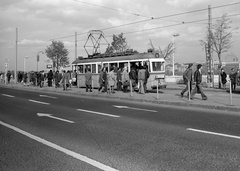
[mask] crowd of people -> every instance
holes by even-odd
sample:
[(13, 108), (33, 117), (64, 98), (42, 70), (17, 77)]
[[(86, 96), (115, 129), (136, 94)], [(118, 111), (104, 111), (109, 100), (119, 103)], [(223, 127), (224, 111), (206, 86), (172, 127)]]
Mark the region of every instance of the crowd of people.
[[(59, 71), (54, 72), (51, 70), (47, 73), (43, 71), (35, 72), (34, 71), (28, 72), (18, 72), (17, 79), (18, 82), (23, 84), (25, 86), (31, 86), (29, 85), (43, 87), (45, 83), (46, 83), (48, 87), (52, 87), (54, 84), (56, 88), (61, 86), (61, 81), (64, 83), (64, 80), (69, 87), (70, 85), (70, 83), (74, 85), (76, 85), (76, 82), (70, 82), (71, 78), (75, 77), (76, 79), (76, 71), (73, 72), (69, 71), (66, 72), (64, 70), (63, 73), (59, 73)], [(62, 85), (64, 86), (66, 85)]]
[[(150, 76), (147, 65), (132, 65), (130, 71), (128, 71), (128, 67), (120, 68), (113, 66), (110, 67), (108, 72), (106, 67), (103, 67), (100, 72), (98, 81), (99, 85), (98, 91), (101, 93), (107, 92), (108, 93), (115, 93), (115, 86), (117, 91), (122, 91), (125, 93), (131, 91), (138, 91), (138, 93), (143, 94), (147, 92), (147, 84), (149, 76)], [(28, 85), (43, 87), (45, 83), (49, 87), (55, 86), (56, 88), (61, 87), (65, 90), (72, 85), (77, 86), (77, 72), (75, 69), (73, 72), (68, 70), (68, 71), (63, 70), (61, 74), (59, 71), (54, 72), (51, 70), (47, 73), (43, 71), (37, 72), (32, 71), (30, 72), (18, 72), (17, 81), (25, 86), (30, 86)], [(196, 92), (201, 93), (203, 101), (207, 99), (207, 97), (204, 93), (202, 87), (202, 75), (201, 73), (202, 65), (200, 64), (197, 65), (197, 70), (193, 73), (192, 68), (193, 64), (189, 64), (187, 69), (183, 74), (183, 79), (186, 86), (182, 91), (180, 95), (183, 97), (184, 93), (190, 90), (190, 98), (193, 99)], [(231, 80), (231, 85), (232, 91), (235, 91), (236, 85), (240, 85), (240, 77), (239, 68), (236, 72), (233, 67), (229, 75), (229, 79)], [(92, 74), (90, 68), (86, 68), (85, 75), (85, 80), (86, 92), (92, 92)], [(221, 71), (221, 79), (220, 79), (223, 89), (226, 89), (227, 75), (223, 68)], [(9, 70), (6, 75), (6, 80), (4, 80), (4, 73), (0, 73), (1, 82), (6, 81), (10, 84), (10, 79), (13, 77)], [(195, 83), (195, 87), (192, 91), (192, 86), (193, 82)]]
[[(106, 67), (103, 67), (100, 73), (98, 82), (99, 84), (99, 89), (98, 89), (100, 93), (108, 92), (109, 93), (115, 93), (114, 90), (115, 84), (117, 88), (116, 90), (119, 91), (123, 91), (124, 93), (137, 90), (141, 94), (143, 94), (147, 92), (147, 82), (150, 75), (148, 69), (147, 65), (141, 66), (142, 65), (135, 66), (137, 65), (133, 65), (132, 67), (131, 65), (131, 69), (128, 73), (128, 68), (126, 67), (122, 68), (118, 68), (110, 67), (109, 71), (108, 73)], [(86, 81), (86, 85), (88, 84)]]
[[(190, 63), (188, 66), (188, 67), (183, 74), (183, 79), (186, 86), (182, 91), (180, 95), (183, 97), (185, 92), (189, 91), (187, 96), (188, 96), (192, 99), (193, 99), (195, 94), (198, 93), (200, 93), (202, 97), (203, 100), (207, 100), (207, 96), (204, 93), (202, 87), (202, 75), (201, 73), (202, 65), (200, 64), (197, 65), (197, 69), (193, 74), (192, 66), (194, 65)], [(231, 73), (229, 74), (229, 78), (231, 82), (231, 88), (233, 92), (235, 91), (236, 87), (236, 85), (240, 85), (240, 77), (239, 68), (236, 72), (233, 67), (231, 70)], [(220, 77), (221, 75), (220, 83), (222, 84), (222, 88), (225, 89), (226, 89), (227, 77), (227, 75), (223, 68), (222, 67)], [(195, 87), (192, 92), (192, 86), (193, 82), (195, 83)], [(190, 95), (189, 93), (190, 91)]]

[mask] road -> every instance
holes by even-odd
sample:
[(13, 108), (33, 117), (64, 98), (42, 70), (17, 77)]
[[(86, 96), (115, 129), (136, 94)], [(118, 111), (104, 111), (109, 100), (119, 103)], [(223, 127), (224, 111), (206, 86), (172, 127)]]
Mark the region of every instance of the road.
[(210, 170), (217, 171), (221, 170), (234, 171), (240, 170), (240, 114), (235, 113), (184, 108), (165, 107), (163, 106), (125, 101), (103, 99), (92, 97), (76, 97), (57, 94), (53, 94), (4, 88), (0, 88), (0, 170), (8, 171), (23, 170), (45, 170), (60, 170), (64, 171), (69, 170), (80, 170), (93, 171), (98, 170), (147, 171), (166, 170), (177, 171)]

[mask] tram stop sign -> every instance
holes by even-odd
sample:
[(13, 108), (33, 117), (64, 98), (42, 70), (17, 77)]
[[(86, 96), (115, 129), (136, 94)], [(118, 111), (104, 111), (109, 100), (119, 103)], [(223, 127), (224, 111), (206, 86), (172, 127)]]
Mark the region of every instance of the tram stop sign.
[(49, 69), (53, 67), (51, 66), (53, 65), (49, 64), (46, 66), (48, 70)]

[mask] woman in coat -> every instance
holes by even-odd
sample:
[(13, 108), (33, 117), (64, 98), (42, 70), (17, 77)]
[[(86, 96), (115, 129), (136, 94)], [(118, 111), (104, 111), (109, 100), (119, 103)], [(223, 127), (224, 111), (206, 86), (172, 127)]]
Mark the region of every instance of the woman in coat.
[(114, 91), (114, 87), (116, 80), (114, 72), (114, 68), (112, 67), (111, 66), (110, 71), (108, 74), (108, 85), (110, 89), (110, 93), (116, 93)]
[(62, 82), (63, 86), (63, 90), (67, 90), (67, 88), (69, 85), (70, 76), (68, 72), (67, 74), (65, 70), (63, 72)]
[(85, 79), (86, 91), (87, 93), (89, 88), (91, 93), (92, 91), (92, 73), (90, 72), (90, 68), (88, 68), (86, 73), (85, 74)]

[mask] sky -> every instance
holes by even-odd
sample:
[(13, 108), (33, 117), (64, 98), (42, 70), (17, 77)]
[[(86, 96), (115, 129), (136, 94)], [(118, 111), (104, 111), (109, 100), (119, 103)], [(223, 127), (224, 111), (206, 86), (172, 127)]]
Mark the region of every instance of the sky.
[[(8, 60), (10, 70), (14, 70), (17, 58), (17, 70), (24, 71), (24, 60), (27, 71), (34, 70), (41, 70), (46, 69), (47, 61), (47, 56), (40, 53), (40, 60), (37, 65), (36, 55), (41, 51), (45, 52), (45, 49), (50, 45), (52, 40), (62, 41), (69, 52), (69, 60), (71, 64), (75, 59), (75, 32), (77, 32), (77, 56), (88, 56), (83, 46), (92, 42), (87, 41), (89, 30), (102, 30), (104, 37), (108, 43), (112, 43), (112, 35), (118, 35), (122, 33), (131, 49), (137, 50), (139, 52), (146, 52), (150, 47), (150, 39), (156, 48), (164, 49), (169, 43), (173, 42), (173, 34), (179, 34), (179, 36), (174, 38), (176, 50), (175, 55), (175, 62), (183, 63), (192, 62), (206, 62), (206, 57), (203, 48), (200, 44), (200, 40), (205, 40), (208, 21), (208, 6), (211, 5), (212, 9), (212, 23), (215, 23), (217, 17), (221, 17), (224, 14), (235, 15), (229, 18), (232, 20), (231, 28), (240, 27), (240, 0), (234, 0), (154, 0), (87, 0), (4, 0), (0, 0), (0, 71), (4, 71), (5, 64)], [(236, 55), (240, 60), (240, 29), (233, 34), (232, 40), (234, 44), (224, 56), (231, 53)], [(18, 38), (17, 49), (17, 55), (16, 54), (16, 38)], [(101, 39), (101, 43), (105, 43), (105, 39)], [(100, 50), (104, 52), (104, 44)], [(19, 31), (16, 35), (16, 27)], [(214, 53), (214, 59), (218, 59)], [(94, 37), (98, 38), (98, 33)], [(235, 3), (235, 5), (229, 5)]]

